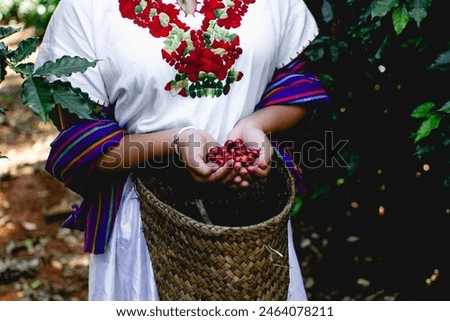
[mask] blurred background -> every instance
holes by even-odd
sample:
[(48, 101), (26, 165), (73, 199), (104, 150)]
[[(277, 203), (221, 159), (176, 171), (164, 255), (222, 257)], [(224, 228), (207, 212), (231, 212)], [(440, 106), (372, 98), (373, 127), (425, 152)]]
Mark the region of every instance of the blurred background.
[[(320, 26), (320, 35), (308, 48), (306, 54), (312, 60), (311, 67), (325, 85), (332, 99), (331, 105), (320, 107), (311, 123), (295, 132), (294, 150), (297, 162), (303, 171), (305, 192), (301, 210), (293, 219), (296, 243), (310, 300), (449, 300), (450, 274), (448, 247), (450, 243), (449, 164), (449, 93), (450, 39), (446, 23), (445, 1), (419, 0), (305, 0)], [(21, 102), (22, 78), (11, 70), (0, 55), (0, 169), (0, 300), (86, 300), (88, 258), (82, 251), (82, 234), (58, 228), (78, 197), (49, 176), (43, 168), (50, 144), (58, 132), (50, 122), (45, 123)], [(13, 50), (26, 38), (41, 38), (58, 0), (2, 0), (0, 6), (0, 26), (21, 28), (20, 32), (1, 39), (0, 50)], [(328, 147), (311, 157), (326, 160), (320, 167), (306, 161), (301, 148), (308, 141), (314, 141)], [(25, 60), (32, 63), (36, 52), (32, 52)]]

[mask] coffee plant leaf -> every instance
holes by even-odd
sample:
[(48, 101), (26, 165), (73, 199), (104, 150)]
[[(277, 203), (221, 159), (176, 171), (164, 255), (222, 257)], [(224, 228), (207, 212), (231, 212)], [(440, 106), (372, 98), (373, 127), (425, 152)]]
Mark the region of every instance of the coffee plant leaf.
[(21, 30), (19, 29), (21, 28), (6, 27), (0, 27), (0, 40), (5, 38)]
[(33, 74), (34, 67), (34, 63), (23, 63), (12, 67), (13, 70), (17, 73), (18, 73), (24, 77), (31, 77)]
[(84, 72), (91, 67), (95, 67), (98, 60), (92, 61), (77, 56), (71, 57), (66, 55), (59, 58), (54, 61), (47, 61), (40, 67), (35, 71), (34, 75), (42, 76), (46, 76), (53, 75), (57, 77), (69, 76), (73, 73), (80, 72)]
[(70, 113), (74, 114), (78, 117), (84, 119), (94, 119), (92, 114), (95, 110), (96, 104), (90, 99), (88, 95), (78, 88), (72, 87), (69, 82), (63, 82), (58, 80), (50, 84), (51, 89), (55, 103), (60, 105), (62, 108), (67, 109)]
[(6, 75), (7, 73), (6, 69), (7, 65), (6, 60), (4, 60), (0, 59), (0, 83), (5, 80)]
[(39, 42), (40, 41), (36, 38), (29, 38), (20, 42), (16, 50), (12, 51), (9, 56), (10, 56), (11, 63), (12, 62), (17, 63), (25, 59), (30, 56), (33, 52), (35, 52), (38, 46)]
[(27, 106), (32, 110), (34, 114), (42, 118), (43, 118), (44, 122), (47, 122), (49, 112), (55, 107), (55, 103), (52, 92), (48, 84), (44, 78), (40, 77), (30, 77), (24, 81), (22, 85), (21, 98), (22, 103)]

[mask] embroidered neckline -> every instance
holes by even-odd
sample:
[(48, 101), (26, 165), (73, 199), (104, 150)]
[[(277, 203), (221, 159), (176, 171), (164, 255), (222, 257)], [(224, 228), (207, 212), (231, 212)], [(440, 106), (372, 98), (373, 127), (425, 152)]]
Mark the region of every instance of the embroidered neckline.
[[(177, 71), (175, 78), (165, 84), (165, 89), (181, 96), (194, 98), (207, 96), (214, 97), (228, 94), (231, 88), (231, 84), (238, 81), (243, 77), (243, 72), (233, 69), (236, 60), (242, 53), (239, 36), (229, 30), (239, 27), (249, 5), (257, 0), (204, 0), (200, 9), (197, 1), (192, 14), (203, 14), (204, 17), (200, 28), (191, 28), (178, 18), (181, 11), (185, 12), (180, 5), (178, 0), (173, 0), (169, 2), (161, 0), (119, 0), (119, 8), (123, 17), (130, 19), (140, 27), (149, 29), (150, 34), (157, 38), (165, 37), (164, 46), (161, 51), (163, 59)], [(184, 6), (185, 1), (181, 0)]]

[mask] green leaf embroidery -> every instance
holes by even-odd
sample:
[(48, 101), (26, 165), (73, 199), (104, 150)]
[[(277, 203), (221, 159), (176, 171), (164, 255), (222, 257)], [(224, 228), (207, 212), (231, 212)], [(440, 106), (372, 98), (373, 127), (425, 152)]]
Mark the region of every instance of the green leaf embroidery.
[(214, 12), (215, 16), (219, 19), (224, 19), (228, 17), (228, 15), (225, 9), (218, 9), (214, 10)]
[(89, 67), (95, 67), (98, 60), (90, 61), (84, 58), (78, 57), (63, 56), (55, 60), (55, 62), (49, 61), (45, 62), (42, 66), (37, 69), (34, 74), (40, 76), (44, 76), (55, 75), (56, 77), (69, 76), (73, 73), (78, 72), (82, 72), (86, 71)]
[(227, 8), (233, 8), (235, 7), (235, 3), (231, 0), (225, 0), (225, 4)]
[(174, 24), (171, 26), (173, 26), (169, 34), (169, 35), (164, 41), (165, 46), (164, 46), (163, 50), (167, 51), (169, 54), (175, 50), (180, 44), (183, 40), (186, 40), (188, 44), (188, 48), (187, 48), (189, 51), (193, 49), (192, 41), (184, 31)]
[(162, 27), (167, 27), (169, 25), (170, 17), (165, 13), (163, 12), (159, 14), (159, 20)]

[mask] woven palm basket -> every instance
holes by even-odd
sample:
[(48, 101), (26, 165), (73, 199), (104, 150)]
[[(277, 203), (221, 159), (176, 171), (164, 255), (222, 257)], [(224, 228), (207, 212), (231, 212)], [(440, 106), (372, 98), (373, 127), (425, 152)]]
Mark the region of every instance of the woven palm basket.
[[(266, 181), (255, 184), (249, 188), (237, 191), (222, 187), (198, 184), (194, 183), (184, 168), (155, 169), (137, 176), (137, 190), (140, 196), (143, 228), (151, 258), (160, 300), (286, 300), (289, 282), (289, 273), (287, 227), (289, 216), (295, 195), (294, 181), (289, 172), (284, 166), (278, 165), (272, 169)], [(205, 222), (204, 215), (206, 211), (210, 222)]]

